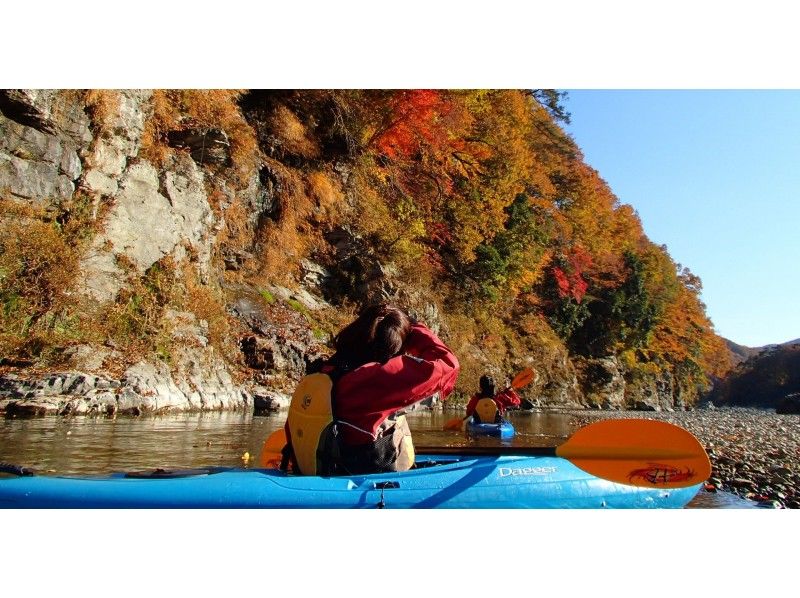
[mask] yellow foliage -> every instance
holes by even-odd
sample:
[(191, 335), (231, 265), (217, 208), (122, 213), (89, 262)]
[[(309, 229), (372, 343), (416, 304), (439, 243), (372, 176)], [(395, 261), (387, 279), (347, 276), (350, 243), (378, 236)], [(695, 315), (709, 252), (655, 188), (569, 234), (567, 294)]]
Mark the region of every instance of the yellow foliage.
[(704, 308), (697, 295), (684, 285), (680, 285), (675, 300), (669, 303), (665, 314), (656, 329), (650, 348), (653, 353), (673, 364), (692, 363), (696, 366), (697, 371), (716, 376), (723, 376), (731, 367), (729, 352), (725, 346), (723, 340), (714, 333), (712, 324), (705, 313)]
[(257, 233), (256, 244), (258, 248), (260, 270), (268, 279), (288, 281), (296, 273), (300, 260), (307, 257), (313, 251), (324, 251), (327, 246), (323, 239), (323, 234), (341, 220), (345, 207), (344, 196), (340, 185), (327, 170), (317, 170), (306, 173), (286, 166), (277, 161), (264, 158), (278, 180), (276, 218), (263, 220)]
[(350, 175), (356, 201), (356, 217), (354, 221), (361, 233), (373, 240), (375, 247), (383, 258), (396, 264), (401, 268), (420, 267), (420, 260), (425, 254), (425, 247), (420, 243), (425, 239), (426, 229), (417, 206), (412, 199), (393, 188), (391, 181), (383, 178), (387, 173), (375, 169), (373, 165), (365, 161)]

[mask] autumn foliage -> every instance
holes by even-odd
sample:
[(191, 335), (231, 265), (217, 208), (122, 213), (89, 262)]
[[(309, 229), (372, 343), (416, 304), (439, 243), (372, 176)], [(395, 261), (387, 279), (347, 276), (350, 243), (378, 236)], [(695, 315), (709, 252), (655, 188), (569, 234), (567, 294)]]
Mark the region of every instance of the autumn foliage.
[(488, 338), (505, 338), (500, 355), (523, 341), (518, 322), (525, 319), (553, 329), (571, 353), (592, 356), (620, 355), (631, 371), (643, 368), (673, 377), (680, 385), (699, 387), (729, 366), (721, 340), (716, 336), (699, 297), (700, 281), (671, 260), (665, 248), (650, 243), (633, 208), (620, 204), (600, 175), (584, 162), (580, 150), (557, 124), (565, 115), (558, 108), (558, 96), (518, 90), (379, 90), (371, 91), (327, 92), (328, 105), (337, 105), (341, 135), (348, 137), (352, 167), (345, 193), (355, 200), (353, 226), (369, 239), (381, 260), (397, 265), (410, 284), (423, 287), (443, 304), (454, 322), (458, 314), (486, 329), (476, 342), (488, 351)]
[[(634, 208), (620, 203), (598, 172), (585, 163), (579, 148), (558, 124), (570, 118), (559, 103), (564, 94), (550, 90), (155, 90), (150, 97), (138, 157), (167, 168), (176, 150), (169, 135), (214, 129), (223, 132), (229, 143), (229, 164), (206, 166), (208, 199), (220, 224), (215, 239), (217, 254), (249, 261), (223, 276), (248, 278), (252, 284), (298, 280), (301, 261), (308, 257), (335, 272), (347, 267), (329, 233), (343, 228), (359, 252), (353, 270), (340, 277), (350, 283), (341, 297), (328, 297), (344, 312), (365, 298), (358, 288), (371, 266), (392, 279), (386, 290), (400, 298), (436, 305), (449, 341), (461, 358), (466, 386), (476, 383), (484, 362), (510, 370), (523, 355), (544, 363), (549, 356), (617, 357), (628, 375), (659, 376), (679, 388), (698, 389), (730, 368), (722, 341), (715, 333), (700, 299), (701, 281), (646, 237)], [(19, 235), (20, 220), (8, 217), (0, 221), (0, 349), (20, 354), (19, 341), (29, 330), (51, 335), (68, 328), (68, 286), (38, 267), (70, 274), (77, 264), (73, 224), (36, 220), (36, 235)], [(167, 307), (191, 305), (221, 338), (227, 331), (221, 298), (199, 284), (171, 285), (172, 269), (162, 263), (119, 297), (105, 332), (116, 338), (131, 330), (149, 330)], [(84, 99), (97, 132), (112, 126), (120, 97), (114, 92), (88, 92)]]

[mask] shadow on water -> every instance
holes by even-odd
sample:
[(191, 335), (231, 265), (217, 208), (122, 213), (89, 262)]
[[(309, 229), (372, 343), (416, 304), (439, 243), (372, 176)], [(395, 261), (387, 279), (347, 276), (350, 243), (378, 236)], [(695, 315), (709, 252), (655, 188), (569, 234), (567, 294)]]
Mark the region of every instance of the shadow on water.
[[(181, 414), (135, 418), (47, 417), (28, 419), (0, 419), (0, 461), (28, 467), (40, 474), (59, 475), (84, 475), (161, 468), (177, 469), (214, 466), (255, 466), (264, 438), (284, 425), (285, 414), (261, 417), (240, 413), (206, 413), (202, 414)], [(565, 441), (574, 431), (575, 424), (570, 413), (520, 412), (511, 414), (510, 418), (517, 432), (509, 442), (486, 437), (470, 438), (463, 433), (442, 430), (444, 423), (460, 414), (455, 412), (417, 411), (407, 415), (418, 446), (555, 446)], [(688, 508), (724, 509), (753, 507), (754, 503), (731, 494), (701, 492), (689, 503)], [(242, 459), (246, 452), (250, 455), (249, 462)]]

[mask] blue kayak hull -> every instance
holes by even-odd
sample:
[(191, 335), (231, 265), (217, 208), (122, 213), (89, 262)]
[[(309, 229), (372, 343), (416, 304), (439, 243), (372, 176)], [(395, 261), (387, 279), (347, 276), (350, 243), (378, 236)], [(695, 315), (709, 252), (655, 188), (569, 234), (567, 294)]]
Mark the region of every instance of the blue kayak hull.
[(506, 421), (499, 423), (475, 423), (471, 417), (467, 423), (466, 430), (469, 435), (476, 436), (491, 436), (506, 439), (513, 437), (516, 432), (512, 424)]
[(677, 489), (643, 488), (606, 481), (584, 472), (567, 460), (556, 457), (485, 456), (475, 457), (447, 457), (417, 456), (418, 467), (406, 472), (334, 477), (293, 476), (274, 469), (231, 469), (222, 468), (180, 477), (146, 478), (129, 477), (123, 473), (100, 477), (73, 477), (33, 476), (0, 478), (0, 508), (277, 508), (281, 509), (320, 508), (560, 508), (679, 508), (685, 506), (698, 492), (700, 485)]

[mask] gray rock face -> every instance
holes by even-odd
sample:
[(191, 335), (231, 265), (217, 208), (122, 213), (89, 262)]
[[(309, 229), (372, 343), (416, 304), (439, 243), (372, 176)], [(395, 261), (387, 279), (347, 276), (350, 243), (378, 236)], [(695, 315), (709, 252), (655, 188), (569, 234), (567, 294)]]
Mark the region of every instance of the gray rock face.
[(679, 389), (674, 388), (671, 378), (665, 377), (656, 378), (652, 377), (643, 378), (638, 377), (627, 380), (625, 391), (625, 402), (632, 409), (646, 411), (673, 411), (676, 407), (682, 405)]
[(259, 415), (277, 412), (278, 411), (288, 409), (292, 398), (287, 394), (278, 392), (265, 387), (257, 387), (253, 389), (254, 414)]
[[(12, 375), (0, 377), (0, 412), (22, 415), (63, 414), (131, 414), (223, 410), (252, 410), (253, 402), (251, 393), (233, 380), (224, 361), (216, 355), (207, 338), (208, 324), (191, 313), (171, 310), (165, 315), (164, 324), (170, 328), (173, 341), (169, 367), (165, 362), (139, 362), (129, 367), (120, 378), (80, 371), (60, 372), (37, 378), (28, 379)], [(83, 349), (76, 349), (75, 361), (91, 362)], [(93, 365), (102, 366), (104, 358), (115, 357), (112, 351), (99, 351), (103, 357)]]
[(583, 397), (575, 369), (566, 351), (540, 355), (538, 359), (534, 355), (534, 360), (537, 377), (535, 381), (527, 387), (521, 390), (521, 394), (536, 405), (544, 407), (569, 407), (580, 408), (585, 407), (582, 403)]
[(67, 137), (78, 147), (87, 147), (93, 138), (90, 128), (90, 121), (81, 103), (69, 96), (70, 92), (65, 93), (59, 90), (36, 89), (0, 90), (0, 111), (9, 119), (47, 134)]
[(142, 273), (159, 260), (168, 255), (173, 255), (178, 261), (186, 255), (185, 243), (193, 248), (200, 257), (201, 268), (207, 268), (210, 260), (210, 243), (204, 243), (213, 222), (213, 216), (205, 193), (203, 173), (189, 157), (178, 155), (175, 161), (175, 169), (164, 173), (162, 187), (157, 169), (147, 162), (142, 161), (128, 168), (121, 182), (119, 192), (114, 199), (114, 205), (107, 216), (103, 232), (95, 237), (91, 248), (81, 264), (85, 275), (83, 291), (99, 301), (110, 301), (123, 286), (123, 273), (116, 263), (116, 255), (123, 255)]
[(191, 371), (174, 376), (165, 364), (141, 362), (130, 367), (120, 379), (77, 372), (54, 373), (44, 378), (28, 380), (13, 376), (0, 377), (0, 413), (23, 416), (56, 414), (63, 415), (106, 415), (117, 414), (138, 415), (148, 413), (223, 410), (250, 410), (253, 404), (250, 393), (234, 384), (222, 363), (209, 371), (196, 365)]
[(83, 184), (90, 191), (100, 196), (110, 196), (116, 194), (120, 178), (125, 170), (129, 160), (138, 154), (147, 114), (147, 102), (152, 94), (146, 90), (125, 90), (118, 93), (119, 108), (113, 114), (107, 128), (114, 133), (108, 133), (96, 141), (93, 150), (86, 160), (86, 172), (83, 178)]
[(396, 301), (401, 288), (396, 282), (396, 271), (393, 265), (381, 263), (364, 239), (357, 235), (346, 225), (336, 228), (326, 235), (326, 239), (336, 249), (336, 268), (326, 280), (326, 289), (333, 295), (347, 294), (365, 303), (376, 303), (382, 301)]
[[(293, 380), (299, 380), (306, 372), (307, 365), (323, 354), (329, 353), (322, 345), (323, 340), (314, 337), (302, 314), (295, 312), (295, 318), (279, 324), (272, 322), (262, 307), (262, 300), (253, 289), (243, 286), (229, 286), (228, 292), (232, 299), (231, 310), (253, 333), (240, 338), (240, 346), (245, 361), (249, 367), (260, 372), (260, 378), (267, 380), (277, 372)], [(300, 296), (294, 292), (282, 287), (270, 287), (275, 295), (285, 300)]]
[(46, 206), (70, 198), (82, 171), (80, 156), (86, 151), (92, 139), (89, 127), (89, 120), (81, 106), (56, 90), (0, 90), (0, 188), (15, 196)]
[(331, 275), (326, 268), (316, 263), (306, 259), (302, 259), (300, 262), (303, 283), (319, 288), (323, 287), (327, 280), (329, 280)]
[[(151, 111), (149, 90), (125, 90), (112, 92), (105, 98), (115, 105), (104, 106), (102, 123), (90, 121), (81, 93), (40, 90), (0, 90), (0, 189), (12, 196), (46, 208), (73, 197), (77, 187), (94, 198), (96, 231), (81, 258), (78, 291), (99, 303), (114, 300), (130, 274), (141, 274), (167, 255), (179, 263), (190, 257), (201, 281), (208, 282), (214, 274), (210, 261), (223, 220), (215, 218), (208, 201), (203, 164), (218, 166), (228, 164), (230, 145), (224, 130), (194, 131), (172, 142), (191, 151), (176, 151), (166, 164), (157, 167), (140, 157), (143, 131)], [(171, 411), (252, 408), (252, 398), (247, 388), (234, 381), (222, 356), (215, 353), (208, 339), (208, 325), (190, 313), (170, 312), (161, 323), (173, 332), (166, 362), (140, 362), (128, 368), (122, 376), (111, 378), (106, 372), (126, 362), (126, 356), (108, 347), (85, 344), (67, 348), (64, 355), (73, 371), (29, 379), (0, 379), (0, 409), (19, 414), (64, 413), (138, 413)], [(214, 182), (215, 189), (220, 192), (215, 204), (223, 214), (235, 199), (255, 207), (264, 190), (256, 173), (248, 190), (232, 189), (221, 179)], [(281, 342), (278, 327), (271, 327), (277, 367), (303, 371), (306, 346), (301, 341)], [(300, 298), (309, 310), (321, 306), (315, 297), (306, 293)], [(244, 251), (232, 257), (235, 268), (253, 256)], [(259, 212), (253, 207), (250, 225), (255, 225)], [(93, 136), (91, 127), (100, 125)]]

